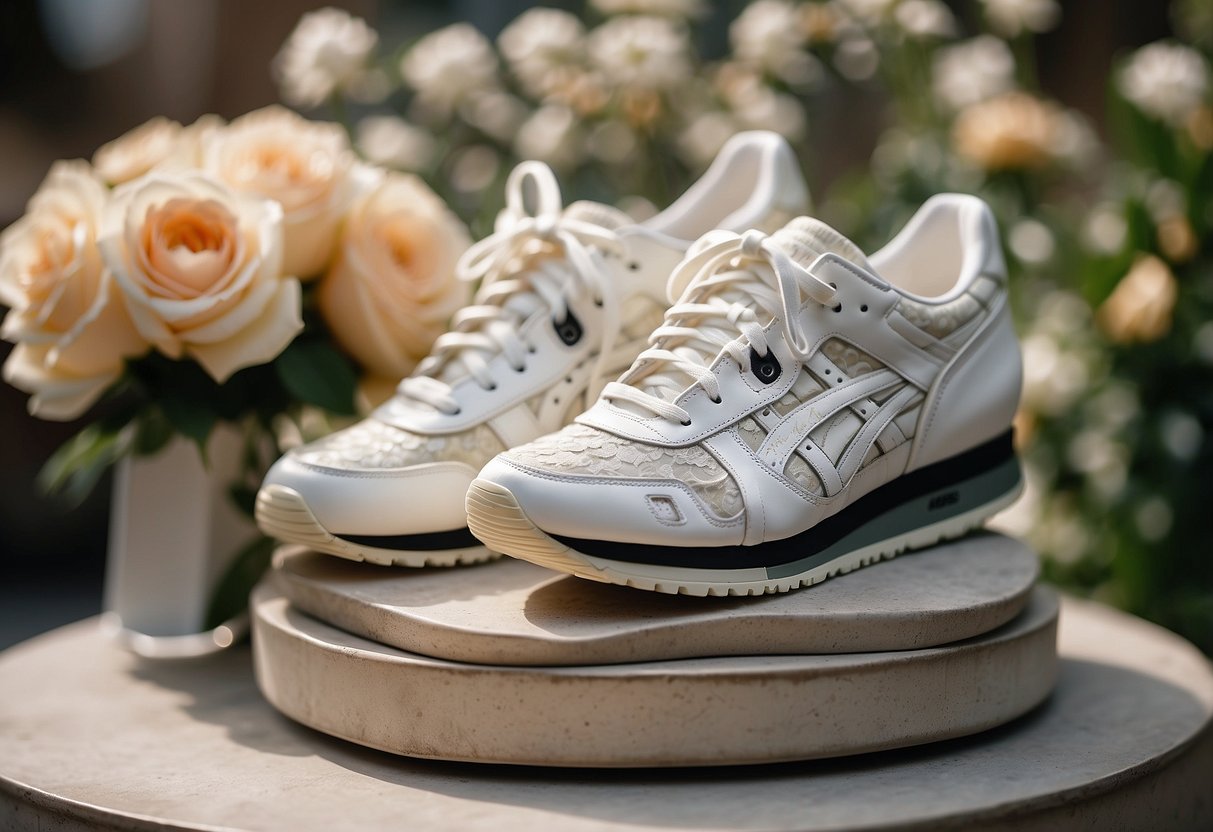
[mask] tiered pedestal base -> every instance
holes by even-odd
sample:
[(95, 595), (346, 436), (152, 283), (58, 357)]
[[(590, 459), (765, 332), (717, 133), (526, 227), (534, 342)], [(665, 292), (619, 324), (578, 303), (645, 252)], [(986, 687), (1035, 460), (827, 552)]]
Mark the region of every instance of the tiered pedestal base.
[(145, 663), (108, 642), (95, 620), (65, 628), (0, 654), (0, 829), (141, 829), (358, 830), (388, 828), (506, 832), (513, 830), (824, 829), (1173, 830), (1213, 828), (1213, 670), (1189, 644), (1156, 627), (1097, 605), (1068, 601), (1063, 606), (1059, 643), (1061, 659), (1057, 689), (1038, 709), (998, 730), (917, 748), (829, 760), (729, 769), (585, 771), (440, 763), (381, 754), (310, 731), (278, 715), (255, 690), (247, 649), (184, 663)]
[(278, 553), (272, 584), (254, 597), (253, 618), (257, 676), (263, 693), (279, 710), (309, 727), (371, 747), (413, 757), (548, 766), (632, 767), (728, 765), (840, 756), (939, 741), (990, 729), (1025, 713), (1046, 698), (1055, 681), (1057, 601), (1049, 590), (1033, 590), (1037, 559), (1020, 541), (983, 533), (840, 577), (805, 591), (755, 598), (675, 597), (586, 581), (509, 559), (471, 569), (421, 571), (379, 568), (295, 549)]
[(270, 590), (255, 594), (253, 608), (256, 675), (263, 694), (281, 712), (314, 729), (371, 747), (403, 755), (451, 760), (553, 766), (608, 767), (690, 766), (762, 763), (845, 755), (949, 739), (999, 726), (1038, 705), (1051, 691), (1056, 675), (1057, 596), (1039, 588), (1020, 617), (991, 633), (951, 645), (912, 651), (828, 655), (729, 657), (576, 667), (524, 667), (459, 663), (412, 654), (345, 633), (295, 610)]

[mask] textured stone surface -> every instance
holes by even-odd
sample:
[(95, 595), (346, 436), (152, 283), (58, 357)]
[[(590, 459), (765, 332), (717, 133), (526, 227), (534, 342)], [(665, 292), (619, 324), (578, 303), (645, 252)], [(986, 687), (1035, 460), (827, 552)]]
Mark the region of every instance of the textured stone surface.
[(762, 763), (843, 755), (913, 745), (969, 734), (1007, 722), (1040, 702), (1052, 690), (1056, 669), (1056, 596), (1042, 587), (1017, 619), (992, 633), (955, 644), (915, 651), (825, 655), (733, 657), (577, 667), (526, 667), (465, 664), (433, 659), (386, 647), (340, 631), (295, 610), (268, 589), (254, 595), (255, 668), (262, 691), (280, 711), (310, 727), (375, 748), (416, 757), (534, 765), (634, 767)]
[(358, 830), (389, 828), (507, 832), (514, 830), (835, 829), (1132, 830), (1213, 829), (1213, 730), (1213, 670), (1189, 644), (1151, 625), (1093, 604), (1065, 601), (1060, 635), (1061, 673), (1057, 690), (1039, 709), (1007, 726), (972, 737), (922, 747), (832, 760), (746, 768), (622, 771), (561, 770), (440, 763), (389, 756), (325, 737), (282, 718), (257, 695), (245, 649), (193, 663), (144, 664), (105, 641), (94, 621), (74, 625), (0, 654), (0, 830), (191, 828)]
[(510, 558), (468, 569), (387, 569), (296, 549), (283, 549), (276, 560), (275, 583), (295, 607), (352, 633), (414, 653), (465, 662), (519, 665), (580, 665), (708, 656), (833, 653), (915, 649), (966, 639), (1005, 624), (1023, 608), (1038, 572), (1036, 556), (1018, 540), (985, 532), (829, 580), (810, 589), (784, 595), (755, 598), (694, 598), (650, 593), (568, 577)]

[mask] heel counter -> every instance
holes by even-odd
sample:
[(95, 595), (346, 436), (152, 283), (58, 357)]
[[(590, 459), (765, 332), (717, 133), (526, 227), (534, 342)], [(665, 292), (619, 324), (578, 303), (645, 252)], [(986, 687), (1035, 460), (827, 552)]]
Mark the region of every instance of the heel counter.
[(961, 453), (1001, 434), (1010, 427), (1018, 406), (1022, 385), (1022, 355), (1004, 294), (1001, 305), (994, 311), (986, 324), (943, 370), (928, 393), (920, 418), (907, 470), (914, 470)]

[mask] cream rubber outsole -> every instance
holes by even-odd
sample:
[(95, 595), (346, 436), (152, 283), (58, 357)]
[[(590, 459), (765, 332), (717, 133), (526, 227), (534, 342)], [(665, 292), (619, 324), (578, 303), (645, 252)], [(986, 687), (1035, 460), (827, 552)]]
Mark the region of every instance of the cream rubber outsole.
[[(493, 550), (577, 577), (668, 594), (700, 596), (733, 596), (781, 593), (819, 583), (829, 578), (892, 558), (908, 550), (924, 548), (946, 540), (958, 538), (983, 525), (985, 521), (1018, 499), (1022, 485), (972, 510), (853, 551), (804, 572), (781, 579), (764, 578), (765, 569), (717, 570), (695, 570), (624, 562), (582, 554), (545, 533), (532, 522), (508, 488), (478, 477), (471, 485), (467, 496), (468, 525), (471, 532)], [(687, 580), (688, 573), (693, 573), (706, 580)]]
[(480, 563), (498, 558), (499, 554), (490, 551), (484, 546), (435, 551), (400, 551), (359, 545), (335, 536), (320, 523), (301, 495), (292, 488), (272, 483), (262, 488), (257, 495), (255, 513), (258, 526), (268, 536), (281, 541), (304, 545), (313, 550), (355, 561), (363, 561), (383, 566), (442, 567)]

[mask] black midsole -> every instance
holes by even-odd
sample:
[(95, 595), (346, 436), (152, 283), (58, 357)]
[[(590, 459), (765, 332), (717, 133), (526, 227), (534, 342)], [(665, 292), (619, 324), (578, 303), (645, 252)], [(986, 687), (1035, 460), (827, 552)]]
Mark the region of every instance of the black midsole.
[(966, 452), (904, 475), (874, 490), (843, 510), (808, 529), (791, 537), (750, 545), (698, 546), (657, 545), (577, 538), (558, 535), (549, 535), (579, 553), (630, 563), (708, 569), (767, 568), (803, 559), (832, 545), (864, 524), (908, 501), (991, 470), (1014, 457), (1013, 432), (1009, 430), (1000, 436)]
[(339, 539), (358, 545), (390, 550), (437, 551), (451, 549), (460, 549), (484, 545), (465, 527), (460, 529), (439, 532), (403, 535), (389, 535), (385, 536), (334, 534)]

